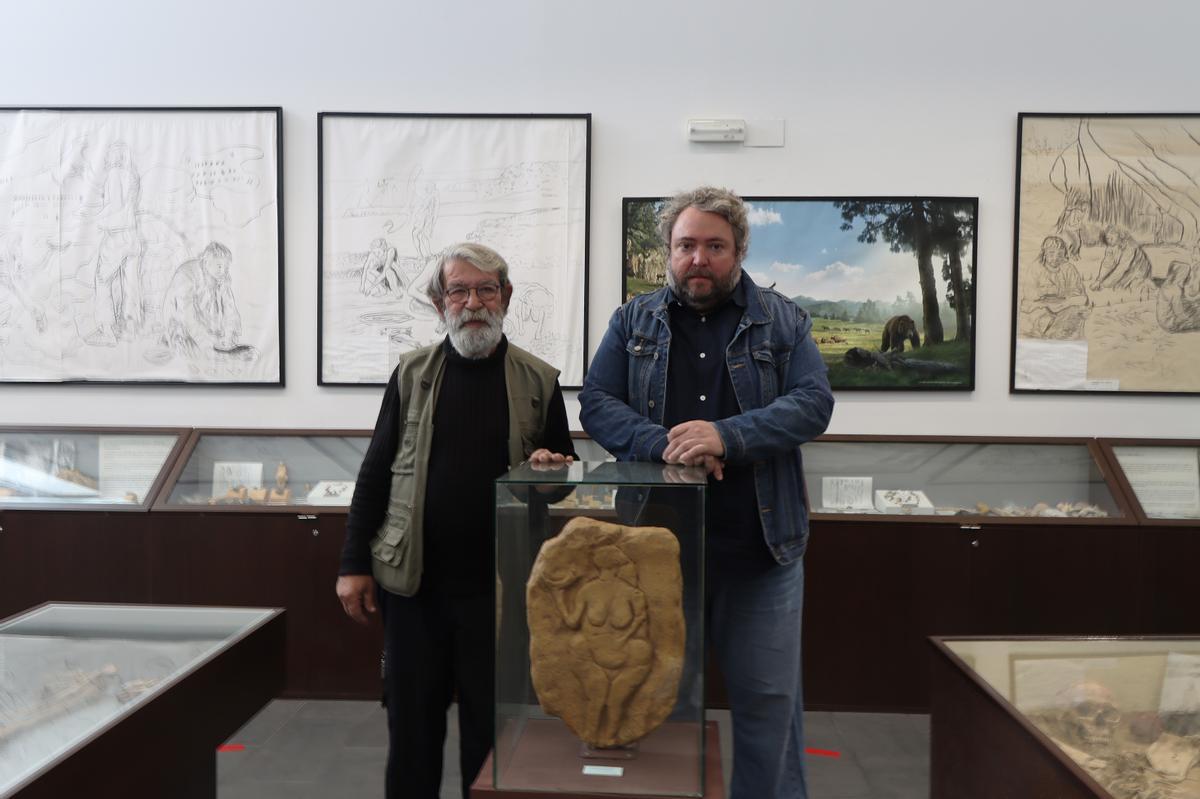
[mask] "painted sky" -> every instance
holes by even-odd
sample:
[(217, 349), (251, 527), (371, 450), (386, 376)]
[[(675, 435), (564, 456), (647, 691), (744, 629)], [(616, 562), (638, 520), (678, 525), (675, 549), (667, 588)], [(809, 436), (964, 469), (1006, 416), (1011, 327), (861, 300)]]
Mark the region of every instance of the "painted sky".
[[(765, 286), (775, 284), (776, 289), (788, 296), (804, 295), (819, 300), (879, 300), (889, 302), (910, 292), (920, 297), (916, 258), (912, 252), (892, 253), (886, 243), (866, 244), (856, 241), (863, 222), (856, 221), (852, 230), (841, 231), (841, 214), (831, 202), (793, 200), (789, 201), (746, 201), (750, 209), (751, 241), (744, 267), (758, 284)], [(940, 278), (940, 259), (935, 258), (939, 302), (944, 300), (945, 285)]]

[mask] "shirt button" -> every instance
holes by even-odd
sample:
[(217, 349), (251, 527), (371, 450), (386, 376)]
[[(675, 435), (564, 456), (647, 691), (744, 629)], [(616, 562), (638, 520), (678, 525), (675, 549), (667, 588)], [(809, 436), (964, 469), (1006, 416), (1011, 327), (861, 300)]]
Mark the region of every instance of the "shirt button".
[(653, 400), (649, 400), (648, 404), (650, 408), (654, 408), (655, 406), (655, 401)]
[(701, 316), (700, 319), (701, 322), (706, 322), (706, 316)]
[(640, 352), (642, 349), (642, 345), (638, 344), (639, 345), (635, 345), (634, 350), (636, 352)]
[(702, 359), (706, 358), (706, 353), (701, 352), (698, 356)]
[(701, 394), (698, 398), (702, 401), (706, 401), (706, 395)]

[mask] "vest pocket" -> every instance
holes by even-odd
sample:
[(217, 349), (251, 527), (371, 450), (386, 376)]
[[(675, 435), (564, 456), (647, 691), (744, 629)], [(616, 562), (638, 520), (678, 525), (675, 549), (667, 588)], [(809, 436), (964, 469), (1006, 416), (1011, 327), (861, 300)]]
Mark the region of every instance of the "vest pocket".
[(419, 428), (419, 421), (406, 420), (404, 425), (396, 458), (394, 464), (393, 473), (398, 474), (410, 475), (414, 472)]
[(413, 509), (411, 503), (389, 500), (388, 510), (383, 524), (372, 543), (371, 548), (374, 557), (392, 566), (398, 566), (404, 561), (411, 547)]

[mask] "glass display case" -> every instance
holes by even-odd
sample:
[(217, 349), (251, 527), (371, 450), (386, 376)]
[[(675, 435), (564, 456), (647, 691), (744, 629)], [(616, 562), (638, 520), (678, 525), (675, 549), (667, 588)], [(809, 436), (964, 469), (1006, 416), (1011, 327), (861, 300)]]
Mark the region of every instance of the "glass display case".
[[(35, 795), (80, 795), (110, 784), (96, 767), (82, 768), (83, 759), (59, 771), (58, 775), (74, 773), (77, 790), (67, 792), (56, 780), (55, 770), (69, 760), (106, 748), (98, 743), (112, 736), (129, 736), (141, 726), (157, 727), (144, 733), (188, 743), (192, 733), (163, 735), (162, 718), (142, 724), (155, 713), (147, 710), (158, 697), (187, 683), (204, 683), (195, 677), (217, 657), (265, 633), (281, 610), (123, 605), (47, 604), (0, 623), (0, 797), (22, 795), (26, 786), (41, 786)], [(274, 626), (277, 647), (275, 687), (282, 681), (282, 624)], [(207, 729), (208, 719), (173, 718), (171, 729), (191, 725)], [(207, 698), (210, 715), (221, 716), (231, 703)], [(106, 768), (133, 771), (140, 767), (120, 756)], [(245, 686), (224, 685), (232, 695), (243, 696)], [(211, 749), (199, 761), (215, 767)], [(247, 669), (242, 678), (251, 684), (253, 669)], [(272, 664), (272, 658), (263, 658), (262, 669)], [(152, 754), (139, 748), (138, 758)], [(259, 696), (258, 707), (271, 697)], [(178, 704), (185, 692), (175, 694)]]
[(973, 518), (1007, 522), (1129, 523), (1133, 517), (1122, 494), (1111, 486), (1106, 475), (1106, 462), (1096, 441), (1087, 439), (966, 439), (962, 438), (827, 436), (802, 446), (807, 491), (813, 514), (857, 514), (891, 516), (916, 516), (962, 522)]
[(1102, 439), (1100, 443), (1115, 465), (1118, 478), (1127, 488), (1127, 494), (1132, 498), (1134, 509), (1140, 520), (1160, 523), (1195, 524), (1200, 518), (1200, 441), (1184, 440)]
[(489, 788), (569, 795), (704, 796), (705, 784), (703, 577), (705, 476), (703, 470), (649, 463), (577, 462), (567, 466), (541, 468), (526, 463), (496, 481), (497, 648), (495, 742)]
[(370, 440), (370, 431), (209, 430), (202, 429), (194, 431), (182, 456), (168, 478), (168, 486), (155, 506), (157, 510), (196, 510), (198, 506), (214, 510), (249, 510), (346, 509), (350, 504), (357, 475)]
[[(1056, 794), (1046, 784), (1031, 784), (1029, 792), (1014, 792), (1006, 795), (1034, 795), (1034, 785), (1046, 795), (1091, 796), (1113, 799), (1200, 799), (1200, 640), (1175, 638), (944, 639), (934, 639), (943, 661), (950, 663), (984, 691), (1011, 723), (1009, 730), (1022, 732), (1028, 743), (1059, 761), (1064, 781), (1077, 781), (1080, 793), (1068, 788)], [(992, 767), (1032, 777), (1038, 767), (1029, 768), (1009, 749), (1002, 765), (976, 761), (981, 780)], [(958, 730), (957, 735), (985, 737), (996, 743), (993, 730)], [(939, 766), (938, 737), (935, 733), (934, 769)], [(1016, 788), (1009, 776), (1008, 791)], [(934, 726), (946, 722), (935, 717)]]
[(0, 427), (0, 509), (105, 510), (147, 510), (163, 484), (166, 470), (186, 440), (187, 431), (178, 429), (88, 428), (26, 428)]

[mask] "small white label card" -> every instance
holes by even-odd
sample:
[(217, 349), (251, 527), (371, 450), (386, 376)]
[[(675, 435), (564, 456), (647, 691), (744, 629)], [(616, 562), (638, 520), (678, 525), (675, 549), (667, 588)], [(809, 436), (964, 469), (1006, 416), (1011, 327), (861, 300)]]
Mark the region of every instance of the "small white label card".
[(583, 775), (596, 776), (621, 777), (624, 771), (623, 767), (594, 765), (585, 765), (582, 769)]
[(869, 476), (864, 477), (850, 476), (824, 476), (822, 480), (822, 506), (826, 508), (862, 510), (869, 511), (874, 510), (872, 499), (873, 478)]

